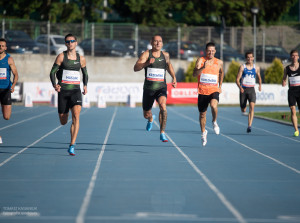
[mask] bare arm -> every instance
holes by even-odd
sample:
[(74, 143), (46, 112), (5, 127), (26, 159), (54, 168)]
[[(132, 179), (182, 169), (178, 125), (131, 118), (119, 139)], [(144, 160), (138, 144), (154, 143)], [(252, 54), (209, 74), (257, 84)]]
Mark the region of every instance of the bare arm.
[(223, 62), (222, 60), (218, 60), (220, 61), (219, 66), (220, 64), (219, 77), (219, 88), (221, 94), (222, 92), (222, 85), (224, 77)]
[(8, 59), (8, 63), (14, 76), (13, 81), (11, 88), (11, 91), (13, 94), (15, 86), (18, 80), (18, 72), (13, 59), (14, 58), (10, 57)]
[(149, 55), (149, 50), (146, 50), (140, 57), (134, 66), (134, 71), (136, 72), (141, 70), (147, 66), (149, 66), (152, 62), (153, 64), (155, 60), (156, 59), (152, 58), (149, 60), (148, 61)]
[(201, 58), (198, 58), (196, 62), (193, 74), (194, 77), (197, 77), (205, 67), (205, 62), (204, 64), (201, 68), (202, 60)]
[(175, 89), (177, 85), (177, 82), (174, 70), (172, 65), (170, 61), (170, 58), (169, 53), (165, 52), (163, 52), (164, 55), (166, 60), (167, 66), (167, 70), (168, 72), (172, 78), (172, 85)]
[(285, 66), (284, 73), (282, 83), (283, 88), (285, 85), (286, 87), (287, 75), (286, 68)]
[(241, 65), (238, 72), (236, 80), (236, 83), (241, 93), (245, 92), (244, 91), (244, 90), (241, 86), (240, 84), (240, 80), (242, 76), (243, 70), (243, 66)]
[(259, 91), (261, 91), (262, 79), (261, 81), (260, 69), (261, 68), (257, 67), (256, 72), (257, 78), (258, 76), (259, 86)]

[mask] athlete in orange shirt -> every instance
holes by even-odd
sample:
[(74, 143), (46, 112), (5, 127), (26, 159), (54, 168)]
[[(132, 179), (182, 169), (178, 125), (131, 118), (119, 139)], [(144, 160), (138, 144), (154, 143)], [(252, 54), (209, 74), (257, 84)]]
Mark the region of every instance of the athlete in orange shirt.
[(202, 143), (204, 147), (207, 142), (207, 130), (205, 129), (206, 123), (206, 113), (209, 103), (211, 107), (212, 117), (213, 126), (214, 130), (217, 135), (220, 133), (220, 129), (217, 123), (217, 115), (218, 111), (217, 107), (219, 100), (219, 94), (223, 91), (221, 90), (224, 75), (223, 68), (223, 61), (218, 59), (214, 57), (215, 53), (216, 53), (215, 44), (211, 42), (206, 44), (206, 57), (202, 57), (197, 59), (193, 75), (198, 77), (198, 109), (200, 113), (199, 118), (200, 125), (202, 133)]

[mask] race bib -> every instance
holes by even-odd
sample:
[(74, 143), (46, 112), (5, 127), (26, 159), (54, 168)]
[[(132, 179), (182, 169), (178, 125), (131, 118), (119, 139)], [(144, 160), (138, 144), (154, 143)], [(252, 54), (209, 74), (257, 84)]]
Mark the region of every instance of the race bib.
[(289, 80), (290, 86), (300, 86), (300, 76), (296, 76), (292, 77), (289, 77)]
[(253, 76), (251, 75), (246, 75), (242, 80), (242, 86), (247, 87), (255, 87), (256, 80), (255, 79), (253, 74)]
[(80, 72), (78, 71), (67, 70), (63, 70), (62, 81), (62, 83), (67, 84), (72, 84), (79, 85), (80, 83)]
[(146, 79), (150, 81), (158, 81), (163, 82), (164, 80), (165, 75), (165, 71), (164, 69), (156, 68), (147, 68), (147, 74)]
[(5, 68), (0, 68), (0, 80), (4, 80), (7, 79), (7, 69)]
[(217, 86), (218, 84), (218, 75), (210, 74), (208, 74), (202, 73), (200, 77), (200, 84), (205, 85), (212, 85)]

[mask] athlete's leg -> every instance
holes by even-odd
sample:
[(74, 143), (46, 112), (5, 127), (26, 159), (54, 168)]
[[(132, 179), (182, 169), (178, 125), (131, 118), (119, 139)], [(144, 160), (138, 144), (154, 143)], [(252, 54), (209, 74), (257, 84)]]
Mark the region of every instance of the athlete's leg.
[(61, 125), (65, 125), (66, 124), (68, 120), (68, 115), (70, 114), (66, 113), (59, 113), (59, 117)]
[(202, 133), (205, 131), (206, 121), (206, 111), (204, 112), (200, 112), (199, 117), (200, 126)]
[(213, 98), (210, 102), (211, 109), (212, 115), (212, 122), (216, 122), (217, 118), (218, 110), (217, 106), (218, 104), (218, 100), (214, 99)]
[(254, 102), (250, 102), (249, 104), (249, 108), (248, 121), (248, 127), (251, 127), (252, 125), (254, 115), (254, 111), (255, 103)]
[(11, 116), (12, 106), (10, 105), (2, 105), (2, 111), (3, 117), (5, 120), (9, 120)]
[(291, 120), (294, 127), (295, 131), (298, 131), (298, 122), (297, 115), (296, 106), (290, 106), (291, 114)]
[(71, 137), (71, 141), (70, 145), (74, 145), (76, 141), (77, 136), (79, 129), (79, 121), (81, 109), (81, 106), (79, 105), (74, 105), (71, 110), (72, 114), (72, 124), (70, 129)]
[(153, 120), (152, 110), (148, 110), (148, 111), (143, 110), (143, 114), (145, 119), (146, 119), (150, 122), (154, 121)]
[(159, 116), (160, 128), (160, 133), (164, 133), (165, 131), (167, 120), (167, 109), (166, 104), (167, 98), (164, 96), (160, 96), (158, 99), (158, 103), (160, 110)]

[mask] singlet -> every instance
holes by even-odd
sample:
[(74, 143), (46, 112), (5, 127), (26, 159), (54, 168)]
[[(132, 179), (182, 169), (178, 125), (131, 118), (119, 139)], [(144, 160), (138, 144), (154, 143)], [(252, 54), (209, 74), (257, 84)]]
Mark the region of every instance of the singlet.
[(9, 54), (5, 54), (7, 55), (1, 60), (0, 61), (0, 89), (10, 89), (10, 88), (12, 84), (11, 79), (10, 81), (11, 75), (11, 69), (9, 64), (8, 63), (8, 59), (10, 56)]
[(62, 90), (69, 90), (80, 89), (80, 70), (81, 66), (80, 61), (80, 56), (77, 52), (76, 55), (76, 60), (70, 60), (68, 59), (67, 50), (62, 53), (64, 54), (64, 58), (62, 63), (59, 68), (59, 69), (56, 74), (57, 80), (58, 78), (58, 83), (61, 87)]
[[(205, 95), (209, 95), (215, 92), (219, 92), (219, 70), (220, 72), (219, 63), (219, 59), (215, 58), (213, 58), (213, 64), (209, 66), (206, 65), (206, 66), (202, 71), (198, 77), (198, 94)], [(202, 62), (200, 66), (201, 67), (203, 67), (204, 63), (207, 59), (204, 57), (202, 57)]]
[(152, 55), (152, 50), (149, 50), (149, 59), (151, 58), (155, 58), (155, 62), (144, 68), (145, 70), (145, 74), (144, 89), (155, 91), (166, 87), (166, 71), (167, 65), (165, 57), (162, 51), (161, 50), (160, 57), (156, 58)]
[(286, 68), (286, 72), (289, 78), (289, 89), (294, 90), (298, 90), (296, 91), (300, 90), (300, 64), (299, 67), (296, 71), (292, 71), (288, 65)]
[(246, 65), (247, 64), (243, 64), (244, 68), (241, 80), (241, 86), (244, 88), (255, 87), (256, 79), (256, 73), (255, 64), (253, 64), (253, 68), (252, 69), (248, 69)]

